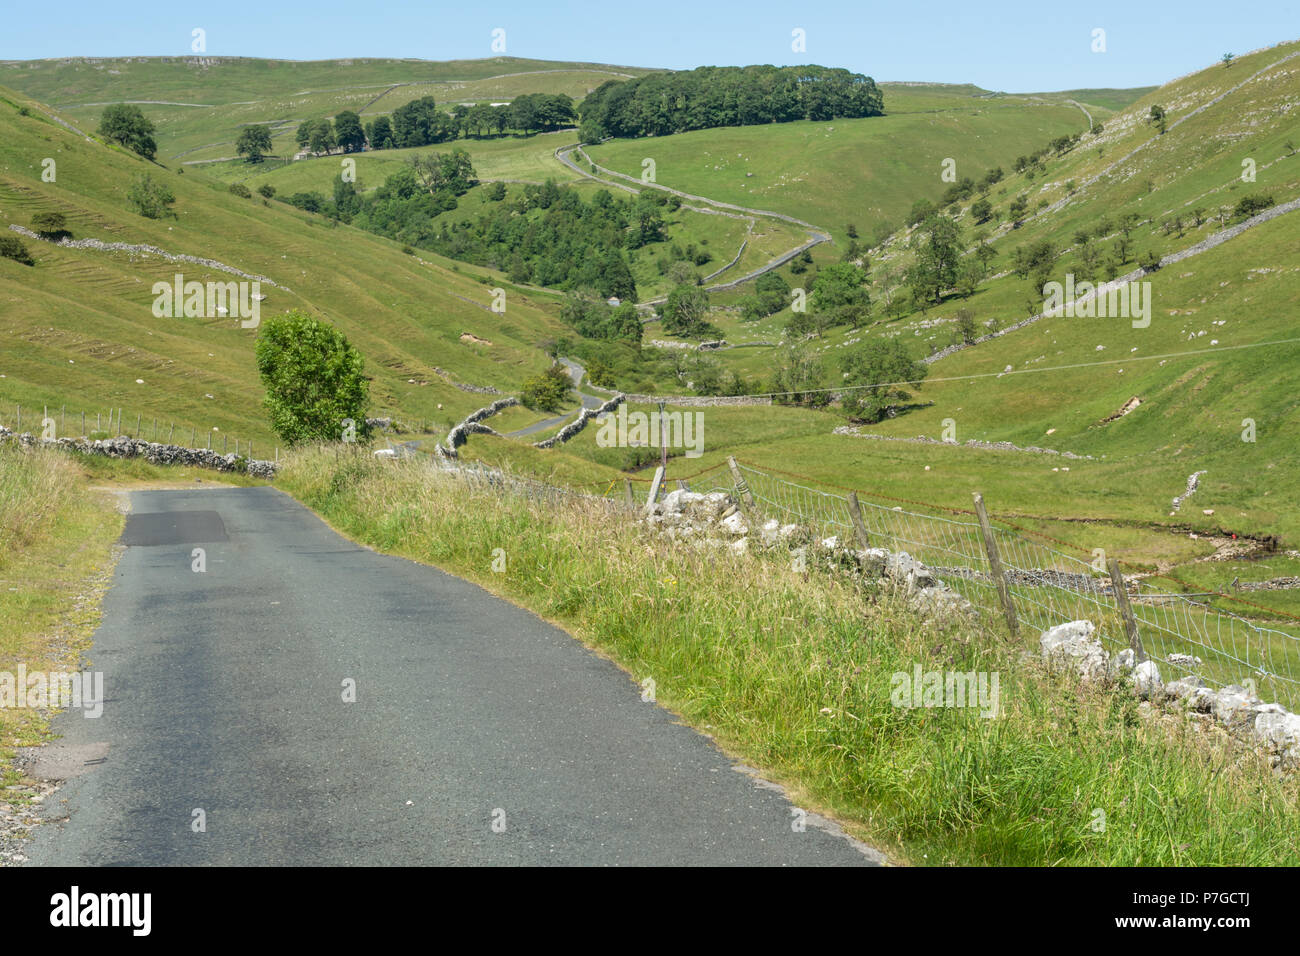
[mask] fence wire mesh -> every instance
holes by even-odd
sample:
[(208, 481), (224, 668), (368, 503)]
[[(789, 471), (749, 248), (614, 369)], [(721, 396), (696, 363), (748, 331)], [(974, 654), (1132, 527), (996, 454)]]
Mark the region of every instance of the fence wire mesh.
[[(1213, 686), (1246, 685), (1294, 710), (1300, 709), (1300, 632), (1267, 619), (1253, 619), (1218, 608), (1193, 596), (1163, 588), (1136, 573), (1123, 583), (1144, 654), (1157, 661), (1164, 681), (1193, 674)], [(1080, 619), (1092, 620), (1103, 642), (1115, 649), (1129, 646), (1128, 633), (1111, 578), (1102, 562), (1090, 562), (1000, 526), (993, 520), (993, 536), (1020, 629), (1033, 636), (1057, 624)], [(978, 521), (933, 511), (880, 504), (859, 496), (860, 513), (872, 547), (904, 552), (930, 567), (941, 580), (972, 603), (983, 614), (1001, 618), (1003, 611)], [(821, 539), (834, 536), (846, 544), (855, 541), (847, 495), (801, 483), (741, 463), (739, 470), (762, 518), (805, 526)]]
[[(1254, 619), (1215, 607), (1198, 597), (1163, 588), (1136, 572), (1123, 583), (1142, 650), (1159, 665), (1164, 681), (1193, 674), (1212, 686), (1245, 685), (1293, 710), (1300, 710), (1300, 630), (1266, 618)], [(1084, 619), (1092, 621), (1102, 641), (1113, 650), (1129, 646), (1128, 631), (1111, 578), (1103, 563), (1068, 554), (1020, 531), (1003, 527), (992, 517), (992, 534), (1022, 637), (1028, 641), (1054, 625)], [(953, 509), (912, 503), (906, 508), (857, 496), (863, 525), (871, 546), (906, 553), (929, 567), (946, 585), (964, 597), (988, 621), (1002, 621), (1004, 611), (978, 520)], [(759, 521), (798, 525), (820, 540), (835, 538), (839, 544), (857, 547), (848, 494), (741, 463), (737, 467)], [(544, 500), (579, 497), (600, 502), (611, 510), (646, 509), (654, 479), (642, 476), (613, 479), (593, 493), (577, 493), (477, 465), (460, 464), (454, 469), (466, 480)], [(679, 488), (702, 493), (739, 491), (725, 463), (680, 477), (666, 476), (660, 486), (659, 497)]]

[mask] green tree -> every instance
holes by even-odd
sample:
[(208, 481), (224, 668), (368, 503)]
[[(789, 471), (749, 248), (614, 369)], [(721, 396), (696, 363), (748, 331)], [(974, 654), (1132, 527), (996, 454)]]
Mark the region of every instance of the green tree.
[(669, 294), (664, 306), (663, 319), (664, 331), (670, 334), (688, 336), (703, 334), (708, 329), (704, 318), (709, 308), (709, 296), (700, 286), (682, 284), (675, 287)]
[(960, 231), (956, 222), (945, 216), (932, 216), (921, 225), (909, 242), (916, 258), (908, 273), (908, 283), (919, 301), (938, 302), (943, 292), (955, 284), (960, 256)]
[(980, 199), (971, 204), (970, 212), (974, 220), (978, 225), (986, 222), (992, 217), (993, 211), (991, 203), (986, 199)]
[(313, 154), (327, 154), (336, 147), (337, 143), (332, 124), (329, 119), (322, 119), (317, 122), (310, 135), (309, 148)]
[(817, 275), (811, 284), (812, 302), (814, 309), (820, 316), (819, 326), (851, 325), (858, 324), (866, 318), (870, 305), (870, 298), (865, 287), (867, 276), (866, 271), (851, 263), (842, 262), (826, 266)]
[(274, 197), (276, 193), (276, 187), (270, 184), (262, 184), (256, 191), (266, 199), (270, 199)]
[(1151, 106), (1149, 114), (1149, 121), (1157, 128), (1159, 133), (1163, 135), (1166, 131), (1167, 125), (1165, 109), (1160, 105), (1156, 104)]
[(158, 219), (168, 215), (174, 215), (170, 209), (171, 204), (175, 202), (175, 196), (164, 183), (154, 181), (148, 172), (135, 177), (127, 192), (127, 199), (137, 213), (147, 218)]
[(548, 369), (524, 383), (521, 389), (520, 400), (527, 407), (538, 410), (556, 412), (561, 410), (570, 400), (570, 395), (573, 382), (566, 368), (556, 361)]
[(337, 144), (347, 153), (360, 151), (365, 147), (366, 139), (359, 115), (355, 111), (345, 110), (336, 115), (334, 119), (334, 128)]
[(375, 150), (394, 148), (396, 144), (390, 120), (387, 115), (381, 115), (375, 119), (368, 129), (368, 137), (371, 148)]
[(336, 328), (303, 312), (295, 311), (262, 323), (255, 349), (257, 367), (266, 392), (263, 404), (269, 413), (273, 430), (288, 445), (310, 442), (329, 442), (341, 440), (345, 433), (344, 420), (351, 419), (359, 436), (366, 437), (365, 415), (369, 394), (369, 383), (363, 372), (363, 357)]
[(7, 258), (29, 266), (34, 266), (35, 262), (27, 248), (17, 237), (12, 235), (0, 234), (0, 258)]
[(248, 163), (260, 163), (263, 157), (272, 151), (272, 140), (269, 126), (259, 125), (249, 125), (242, 130), (236, 142), (236, 153), (247, 158)]
[(127, 104), (112, 104), (104, 109), (98, 131), (101, 135), (122, 145), (147, 159), (154, 159), (157, 147), (153, 135), (155, 128), (154, 124), (146, 118), (138, 106)]
[(825, 405), (829, 403), (829, 393), (820, 390), (824, 376), (823, 364), (815, 349), (802, 342), (791, 342), (777, 353), (771, 388), (778, 403), (791, 404)]
[(928, 366), (911, 358), (903, 344), (897, 339), (882, 340), (876, 339), (862, 343), (842, 358), (841, 367), (845, 375), (845, 384), (854, 388), (844, 394), (843, 405), (847, 412), (870, 423), (881, 421), (897, 403), (908, 400), (911, 396), (909, 389), (918, 388), (928, 373)]
[(71, 237), (71, 233), (67, 229), (67, 223), (65, 215), (59, 212), (36, 213), (32, 218), (31, 224), (33, 229), (44, 239), (56, 241), (66, 237)]

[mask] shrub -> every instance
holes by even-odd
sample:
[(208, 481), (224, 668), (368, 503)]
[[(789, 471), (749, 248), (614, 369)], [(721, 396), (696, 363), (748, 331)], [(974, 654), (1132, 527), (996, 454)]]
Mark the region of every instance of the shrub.
[(1262, 194), (1243, 196), (1236, 205), (1233, 211), (1233, 217), (1239, 220), (1247, 219), (1274, 205), (1275, 200), (1270, 196)]
[(148, 172), (136, 177), (127, 193), (127, 198), (134, 210), (146, 218), (157, 219), (174, 214), (169, 207), (175, 200), (174, 195), (168, 187), (159, 182), (155, 182)]
[(266, 199), (270, 199), (274, 197), (276, 193), (276, 188), (270, 184), (263, 184), (257, 188), (257, 192)]
[(14, 236), (0, 234), (0, 257), (7, 258), (29, 266), (34, 266), (34, 261), (24, 244)]
[(367, 435), (365, 410), (368, 400), (368, 381), (363, 373), (363, 358), (342, 333), (323, 321), (296, 311), (263, 322), (255, 348), (257, 367), (266, 391), (264, 405), (270, 414), (272, 427), (287, 444), (316, 441), (339, 441), (343, 436), (345, 419), (352, 419), (359, 437)]
[(557, 362), (537, 376), (525, 382), (521, 390), (520, 399), (526, 407), (546, 411), (559, 411), (569, 399), (572, 380), (564, 366)]
[(241, 198), (251, 198), (252, 194), (248, 187), (240, 183), (236, 182), (229, 185), (229, 192), (234, 195)]

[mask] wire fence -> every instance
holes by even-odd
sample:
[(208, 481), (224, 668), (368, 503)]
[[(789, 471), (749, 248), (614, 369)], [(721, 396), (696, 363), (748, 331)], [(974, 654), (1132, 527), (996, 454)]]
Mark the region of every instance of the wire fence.
[[(1001, 567), (1002, 583), (995, 572), (982, 526), (973, 513), (914, 502), (893, 505), (853, 493), (870, 546), (909, 553), (992, 622), (1008, 617), (998, 584), (1003, 583), (1019, 632), (1030, 636), (1067, 621), (1092, 620), (1103, 643), (1113, 648), (1132, 647), (1158, 663), (1163, 681), (1194, 674), (1212, 686), (1242, 685), (1271, 696), (1293, 711), (1300, 710), (1300, 628), (1280, 625), (1275, 620), (1239, 615), (1210, 605), (1205, 598), (1231, 598), (1217, 593), (1192, 595), (1163, 588), (1142, 574), (1126, 574), (1095, 556), (1090, 560), (1065, 552), (1070, 545), (989, 518), (989, 536)], [(833, 537), (851, 546), (857, 542), (848, 489), (833, 490), (746, 463), (736, 462), (737, 473), (750, 497), (756, 520), (799, 525), (821, 540)], [(693, 491), (741, 492), (725, 463), (690, 475), (663, 481), (661, 494), (685, 485)], [(639, 478), (606, 488), (605, 495), (636, 507), (648, 505), (652, 480)]]

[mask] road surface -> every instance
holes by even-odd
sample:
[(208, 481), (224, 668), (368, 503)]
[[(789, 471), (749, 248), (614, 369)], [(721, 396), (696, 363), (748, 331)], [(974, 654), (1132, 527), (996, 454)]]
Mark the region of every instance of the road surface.
[[(797, 833), (798, 815), (782, 794), (741, 772), (705, 738), (648, 701), (624, 672), (535, 616), (436, 569), (364, 549), (340, 537), (287, 495), (265, 488), (132, 492), (125, 544), (90, 656), (92, 670), (103, 671), (106, 701), (98, 720), (70, 710), (54, 720), (61, 741), (40, 750), (33, 773), (68, 780), (47, 802), (48, 823), (37, 828), (28, 853), (32, 865), (663, 864), (864, 865), (880, 859), (812, 819)], [(195, 548), (205, 551), (206, 571), (193, 571)], [(355, 702), (343, 701), (346, 681), (355, 681)]]

